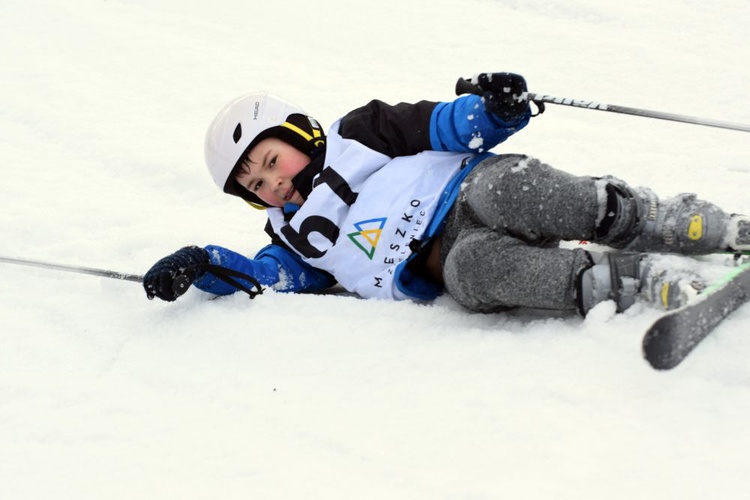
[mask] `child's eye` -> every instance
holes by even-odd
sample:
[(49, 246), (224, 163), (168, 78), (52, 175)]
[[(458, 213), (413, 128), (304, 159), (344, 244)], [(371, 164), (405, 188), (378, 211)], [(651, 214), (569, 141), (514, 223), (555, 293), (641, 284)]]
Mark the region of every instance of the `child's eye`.
[(254, 191), (258, 191), (261, 188), (263, 181), (257, 181), (253, 186), (252, 190)]
[(274, 167), (277, 160), (277, 157), (273, 157), (269, 163), (268, 165), (270, 169), (271, 168)]

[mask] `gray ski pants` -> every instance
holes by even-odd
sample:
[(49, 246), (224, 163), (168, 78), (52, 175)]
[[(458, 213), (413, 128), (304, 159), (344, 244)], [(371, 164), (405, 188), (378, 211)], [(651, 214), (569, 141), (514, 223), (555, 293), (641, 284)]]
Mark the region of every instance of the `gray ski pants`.
[(442, 236), (441, 257), (445, 287), (453, 298), (468, 309), (481, 312), (493, 312), (519, 307), (559, 310), (576, 310), (575, 293), (577, 275), (592, 264), (588, 253), (581, 249), (565, 249), (558, 247), (561, 240), (589, 240), (593, 237), (600, 210), (596, 179), (592, 177), (577, 177), (553, 168), (535, 159), (519, 155), (501, 155), (484, 160), (466, 178), (458, 198), (448, 215)]

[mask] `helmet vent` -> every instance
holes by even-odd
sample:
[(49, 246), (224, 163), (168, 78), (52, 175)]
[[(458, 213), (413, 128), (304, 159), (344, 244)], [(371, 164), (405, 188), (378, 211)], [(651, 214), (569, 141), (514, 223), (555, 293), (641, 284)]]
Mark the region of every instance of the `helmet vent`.
[(236, 145), (239, 141), (242, 136), (242, 128), (240, 123), (238, 123), (233, 133), (233, 139)]

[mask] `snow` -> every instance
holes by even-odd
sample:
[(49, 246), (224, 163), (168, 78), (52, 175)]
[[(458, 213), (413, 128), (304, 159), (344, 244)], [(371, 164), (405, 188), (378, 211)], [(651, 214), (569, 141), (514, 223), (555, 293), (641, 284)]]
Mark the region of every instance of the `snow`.
[[(641, 333), (659, 314), (640, 305), (619, 316), (611, 303), (599, 305), (586, 320), (521, 312), (493, 315), (470, 314), (446, 296), (431, 305), (360, 300), (349, 296), (265, 294), (251, 301), (240, 295), (213, 301), (193, 289), (177, 303), (150, 302), (136, 283), (0, 263), (0, 491), (8, 499), (71, 498), (543, 499), (748, 498), (750, 387), (750, 306), (742, 307), (673, 372), (652, 371), (640, 357)], [(251, 254), (266, 243), (263, 214), (217, 191), (203, 165), (203, 135), (214, 114), (228, 101), (245, 92), (266, 89), (301, 105), (324, 124), (375, 97), (389, 102), (451, 99), (456, 78), (484, 71), (516, 71), (526, 76), (531, 92), (750, 124), (747, 100), (750, 4), (743, 0), (713, 3), (688, 0), (601, 2), (597, 0), (456, 0), (284, 2), (129, 0), (26, 1), (0, 3), (0, 150), (3, 178), (0, 188), (0, 255), (143, 274), (156, 259), (184, 245), (216, 243)], [(527, 129), (495, 150), (528, 153), (575, 174), (614, 175), (667, 196), (692, 190), (734, 212), (750, 212), (750, 142), (744, 133), (549, 104)]]

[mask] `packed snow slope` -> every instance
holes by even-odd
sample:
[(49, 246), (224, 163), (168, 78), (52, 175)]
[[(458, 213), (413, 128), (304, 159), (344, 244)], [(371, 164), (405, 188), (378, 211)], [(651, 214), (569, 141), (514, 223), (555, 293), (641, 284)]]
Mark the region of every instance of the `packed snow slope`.
[[(340, 295), (287, 295), (267, 293), (251, 302), (242, 294), (214, 301), (194, 289), (175, 304), (147, 300), (139, 284), (0, 263), (0, 490), (6, 499), (256, 498), (261, 499), (578, 499), (749, 498), (750, 306), (742, 307), (673, 372), (654, 372), (640, 357), (641, 334), (659, 313), (639, 305), (621, 316), (605, 303), (585, 319), (528, 313), (471, 315), (446, 296), (429, 305), (368, 301)], [(250, 254), (265, 244), (264, 215), (219, 192), (203, 165), (203, 135), (212, 117), (227, 101), (247, 91), (267, 89), (301, 105), (325, 124), (375, 97), (389, 102), (452, 99), (455, 78), (483, 71), (514, 71), (526, 75), (530, 91), (750, 124), (747, 90), (750, 78), (749, 2), (549, 0), (311, 1), (27, 0), (0, 3), (0, 255), (143, 274), (157, 259), (187, 244), (219, 244)], [(615, 175), (668, 196), (694, 191), (732, 211), (750, 213), (750, 137), (746, 133), (549, 105), (546, 113), (495, 151), (528, 153), (576, 174)]]

